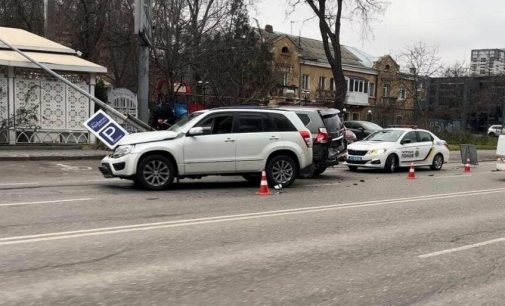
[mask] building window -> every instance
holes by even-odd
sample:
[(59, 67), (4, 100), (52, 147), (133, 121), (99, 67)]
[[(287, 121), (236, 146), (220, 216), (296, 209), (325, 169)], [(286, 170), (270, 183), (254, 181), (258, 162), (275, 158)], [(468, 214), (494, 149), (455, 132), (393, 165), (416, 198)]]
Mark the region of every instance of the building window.
[(325, 77), (321, 76), (320, 78), (319, 76), (319, 83), (318, 88), (321, 90), (325, 90), (325, 79), (326, 81)]
[(479, 73), (482, 75), (486, 74), (486, 71), (483, 69), (481, 69)]
[(390, 89), (391, 85), (389, 84), (384, 84), (383, 91), (383, 96), (385, 97), (389, 97), (390, 93)]
[(374, 97), (375, 95), (375, 85), (374, 83), (370, 83), (369, 86), (369, 95), (370, 97)]
[(369, 82), (366, 80), (349, 79), (349, 83), (348, 90), (351, 92), (358, 92), (368, 94), (369, 90)]
[(334, 91), (335, 89), (335, 82), (333, 78), (330, 78), (330, 91)]
[(282, 75), (282, 85), (284, 86), (288, 86), (289, 82), (289, 73), (287, 72), (283, 72)]
[(282, 53), (284, 54), (288, 54), (289, 52), (289, 48), (287, 47), (283, 47), (281, 50)]
[(352, 113), (352, 120), (359, 120), (359, 113)]
[(480, 60), (481, 62), (485, 62), (488, 60), (485, 58), (481, 58)]
[(305, 74), (303, 74), (302, 77), (302, 81), (301, 88), (304, 89), (308, 90), (309, 88), (310, 79), (309, 75)]
[(405, 89), (404, 87), (401, 87), (399, 91), (399, 96), (398, 98), (402, 100), (404, 100), (406, 98), (406, 94)]

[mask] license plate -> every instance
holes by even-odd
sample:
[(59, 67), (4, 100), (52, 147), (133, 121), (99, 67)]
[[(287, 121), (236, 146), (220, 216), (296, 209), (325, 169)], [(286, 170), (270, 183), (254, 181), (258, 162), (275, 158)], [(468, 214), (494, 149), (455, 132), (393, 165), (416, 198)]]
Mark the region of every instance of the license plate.
[(350, 155), (352, 156), (348, 156), (348, 159), (352, 161), (361, 161), (362, 159), (362, 157), (360, 156), (354, 156)]

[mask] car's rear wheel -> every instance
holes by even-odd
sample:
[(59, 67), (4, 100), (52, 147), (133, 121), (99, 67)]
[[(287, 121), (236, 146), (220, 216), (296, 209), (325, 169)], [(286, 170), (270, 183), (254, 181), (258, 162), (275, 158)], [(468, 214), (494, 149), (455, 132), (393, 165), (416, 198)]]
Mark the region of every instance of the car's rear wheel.
[(393, 154), (392, 154), (388, 156), (385, 163), (385, 167), (384, 170), (389, 173), (391, 173), (395, 172), (398, 168), (399, 167), (398, 162), (398, 158)]
[(266, 171), (268, 182), (270, 186), (281, 185), (286, 187), (292, 184), (298, 176), (299, 170), (297, 165), (294, 160), (290, 157), (286, 155), (278, 155), (270, 159), (267, 164)]
[(172, 184), (174, 177), (175, 172), (173, 163), (169, 159), (164, 156), (160, 155), (151, 155), (141, 160), (137, 168), (137, 173), (135, 181), (143, 187), (150, 190), (160, 190), (168, 188)]
[(433, 170), (441, 170), (443, 166), (444, 160), (444, 158), (442, 154), (437, 154), (433, 159), (432, 165), (429, 167)]
[(495, 137), (496, 135), (496, 134), (492, 132), (491, 131), (488, 135), (492, 137)]

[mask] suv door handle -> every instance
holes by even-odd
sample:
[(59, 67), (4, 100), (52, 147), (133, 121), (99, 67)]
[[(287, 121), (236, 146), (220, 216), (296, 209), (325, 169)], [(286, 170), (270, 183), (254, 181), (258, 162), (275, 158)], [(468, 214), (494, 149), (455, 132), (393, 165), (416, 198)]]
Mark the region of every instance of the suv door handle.
[(235, 142), (235, 140), (230, 138), (227, 138), (225, 141), (226, 143)]
[(272, 136), (268, 139), (271, 140), (279, 140), (279, 138), (275, 136)]

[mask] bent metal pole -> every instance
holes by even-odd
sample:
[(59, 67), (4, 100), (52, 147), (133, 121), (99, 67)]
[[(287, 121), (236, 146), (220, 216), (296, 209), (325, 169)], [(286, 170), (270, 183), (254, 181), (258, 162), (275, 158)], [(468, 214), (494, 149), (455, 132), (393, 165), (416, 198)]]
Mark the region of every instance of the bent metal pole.
[(134, 126), (138, 129), (142, 131), (148, 131), (153, 130), (150, 126), (136, 118), (123, 114), (107, 104), (95, 97), (79, 87), (58, 74), (46, 66), (38, 62), (17, 48), (7, 42), (0, 37), (0, 42), (13, 50), (48, 73), (66, 84), (87, 97), (106, 110), (115, 116)]

